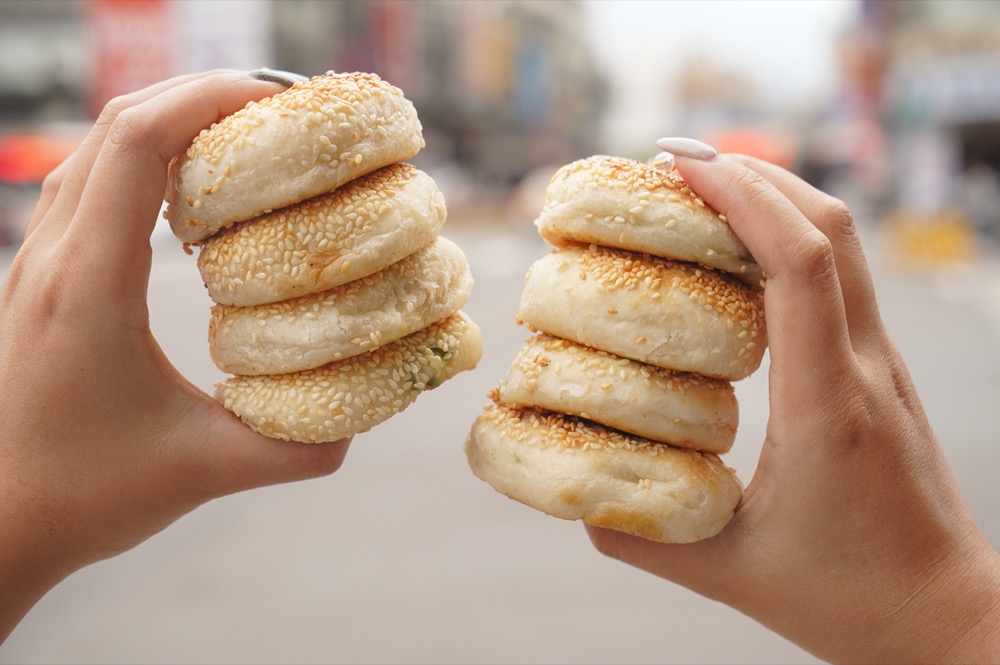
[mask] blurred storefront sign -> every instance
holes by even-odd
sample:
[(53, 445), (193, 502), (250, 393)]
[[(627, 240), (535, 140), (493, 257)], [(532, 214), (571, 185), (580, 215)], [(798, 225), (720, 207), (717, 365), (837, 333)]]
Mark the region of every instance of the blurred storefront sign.
[(87, 6), (87, 20), (90, 30), (93, 59), (93, 76), (89, 108), (94, 117), (114, 97), (131, 92), (178, 74), (218, 68), (252, 69), (272, 64), (273, 48), (271, 3), (266, 0), (239, 2), (232, 0), (214, 0), (210, 2), (175, 2), (171, 0), (90, 0)]
[(171, 2), (174, 26), (171, 31), (178, 37), (174, 44), (174, 74), (197, 72), (218, 68), (251, 69), (274, 65), (273, 13), (271, 0), (211, 0), (195, 2)]
[(21, 241), (28, 218), (37, 201), (40, 184), (48, 173), (68, 157), (79, 145), (89, 125), (68, 123), (59, 125), (47, 125), (35, 131), (0, 135), (0, 247), (17, 244)]
[(516, 106), (518, 117), (522, 123), (530, 126), (541, 123), (551, 106), (550, 93), (552, 86), (549, 73), (549, 52), (541, 40), (531, 35), (526, 35), (519, 46), (518, 59), (518, 81), (516, 99)]
[(374, 30), (377, 37), (375, 44), (382, 74), (386, 80), (408, 91), (422, 90), (424, 83), (420, 64), (412, 55), (421, 50), (424, 37), (423, 23), (413, 4), (407, 3), (382, 3), (373, 8)]
[(944, 123), (961, 123), (993, 120), (1000, 117), (1000, 54), (940, 57), (930, 61), (922, 61), (901, 69), (894, 76), (893, 86), (896, 105), (904, 120), (911, 119), (927, 120)]
[(91, 114), (95, 116), (114, 97), (131, 92), (168, 77), (174, 73), (174, 44), (178, 43), (174, 36), (171, 3), (167, 0), (92, 0), (88, 5), (87, 19), (91, 35), (94, 67), (89, 104)]
[(19, 185), (39, 184), (43, 178), (75, 150), (79, 143), (79, 137), (49, 136), (34, 134), (12, 134), (0, 137), (0, 183)]
[(795, 164), (797, 156), (796, 140), (793, 136), (779, 133), (759, 131), (747, 129), (734, 130), (707, 134), (705, 140), (720, 152), (744, 154), (770, 162), (789, 169)]
[(892, 258), (898, 266), (905, 268), (949, 268), (965, 265), (975, 257), (977, 246), (975, 233), (972, 225), (961, 209), (946, 209), (932, 214), (909, 210), (896, 212), (888, 219), (887, 238)]

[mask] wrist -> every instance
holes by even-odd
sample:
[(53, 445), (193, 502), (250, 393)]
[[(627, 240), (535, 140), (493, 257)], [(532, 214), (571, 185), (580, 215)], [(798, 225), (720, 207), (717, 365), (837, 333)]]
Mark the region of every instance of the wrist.
[(76, 569), (62, 560), (59, 554), (66, 549), (59, 546), (57, 538), (46, 537), (59, 528), (55, 525), (29, 516), (27, 510), (20, 510), (8, 492), (0, 492), (0, 501), (4, 502), (0, 510), (0, 643), (4, 642), (21, 620), (46, 593)]
[(1000, 556), (978, 534), (970, 546), (957, 551), (936, 566), (932, 580), (922, 587), (896, 614), (897, 619), (879, 642), (879, 658), (882, 662), (993, 663), (1000, 661)]
[(34, 606), (59, 580), (54, 580), (50, 584), (42, 583), (38, 580), (16, 575), (8, 575), (8, 570), (2, 569), (0, 573), (0, 594), (2, 598), (0, 602), (0, 645), (4, 642), (24, 617)]

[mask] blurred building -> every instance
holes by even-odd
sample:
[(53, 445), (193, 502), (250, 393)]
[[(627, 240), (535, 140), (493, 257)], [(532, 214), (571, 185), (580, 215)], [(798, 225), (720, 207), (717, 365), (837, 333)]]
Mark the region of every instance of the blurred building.
[(568, 161), (594, 152), (594, 134), (605, 106), (606, 88), (585, 42), (583, 7), (579, 2), (544, 2), (523, 0), (406, 2), (396, 0), (276, 3), (276, 62), (294, 71), (317, 73), (326, 69), (373, 71), (403, 89), (415, 103), (428, 136), (428, 152), (422, 159), (455, 160), (484, 182), (507, 186), (519, 181), (534, 168)]
[(754, 80), (747, 71), (726, 66), (705, 53), (697, 53), (685, 61), (671, 95), (679, 101), (677, 124), (682, 127), (685, 135), (700, 137), (721, 152), (748, 154), (788, 168), (798, 167), (799, 109), (776, 109), (757, 88)]
[(453, 182), (456, 208), (464, 200), (502, 200), (507, 189), (538, 168), (561, 163), (594, 152), (594, 136), (605, 104), (606, 88), (586, 44), (582, 3), (575, 0), (438, 0), (425, 2), (398, 0), (254, 0), (3, 0), (0, 4), (0, 226), (9, 229), (11, 213), (3, 201), (22, 196), (9, 188), (34, 183), (65, 154), (63, 139), (43, 151), (32, 149), (57, 128), (85, 128), (111, 98), (176, 74), (219, 67), (250, 68), (268, 66), (313, 75), (329, 71), (373, 71), (402, 89), (418, 108), (429, 147), (414, 162), (439, 170), (442, 181)]
[(88, 78), (88, 65), (83, 55), (85, 33), (82, 27), (83, 4), (77, 1), (57, 2), (42, 0), (6, 0), (0, 3), (0, 131), (9, 126), (51, 118), (60, 119), (77, 116), (81, 111)]
[(857, 89), (864, 92), (864, 101), (882, 121), (886, 134), (893, 200), (910, 215), (961, 215), (982, 235), (1000, 237), (1000, 67), (1000, 3), (971, 0), (941, 0), (914, 2), (866, 0), (863, 4), (863, 34), (870, 36), (866, 67), (858, 70)]

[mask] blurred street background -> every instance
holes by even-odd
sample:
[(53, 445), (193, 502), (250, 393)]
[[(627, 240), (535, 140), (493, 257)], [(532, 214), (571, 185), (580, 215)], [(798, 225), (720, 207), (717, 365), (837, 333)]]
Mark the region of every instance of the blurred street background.
[[(411, 161), (433, 175), (446, 197), (450, 216), (443, 232), (467, 251), (477, 286), (466, 310), (483, 328), (487, 348), (480, 367), (422, 396), (411, 409), (356, 439), (343, 469), (331, 478), (245, 493), (204, 506), (129, 553), (78, 572), (44, 598), (0, 649), (0, 663), (640, 663), (802, 663), (813, 658), (735, 611), (597, 555), (580, 525), (555, 520), (501, 497), (469, 473), (461, 447), (469, 427), (527, 333), (513, 323), (525, 270), (547, 250), (532, 227), (547, 180), (559, 165), (597, 152), (647, 159), (660, 136), (693, 136), (726, 151), (754, 154), (787, 167), (851, 205), (872, 265), (884, 318), (903, 353), (967, 501), (994, 546), (1000, 545), (999, 490), (994, 482), (1000, 458), (994, 417), (1000, 394), (1000, 3), (973, 0), (792, 2), (460, 1), (3, 0), (0, 4), (0, 282), (5, 276), (45, 174), (73, 150), (109, 98), (176, 74), (219, 67), (270, 67), (314, 75), (330, 70), (371, 70), (401, 88), (418, 108), (428, 147)], [(209, 358), (206, 336), (209, 302), (194, 263), (161, 222), (154, 234), (150, 302), (153, 332), (181, 373), (207, 391), (222, 377)], [(725, 459), (749, 483), (767, 424), (767, 360), (761, 370), (736, 386), (742, 417), (736, 447)]]

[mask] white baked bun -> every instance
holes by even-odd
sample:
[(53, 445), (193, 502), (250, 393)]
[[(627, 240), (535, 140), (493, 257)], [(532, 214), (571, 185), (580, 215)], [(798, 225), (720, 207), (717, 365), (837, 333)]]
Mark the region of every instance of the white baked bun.
[(526, 340), (498, 388), (500, 400), (506, 404), (544, 409), (582, 417), (613, 428), (655, 441), (716, 454), (723, 454), (731, 449), (738, 424), (738, 407), (732, 386), (727, 382), (690, 373), (672, 371), (617, 356), (545, 334), (538, 334)]
[(527, 272), (518, 315), (519, 320), (534, 329), (635, 360), (665, 368), (729, 380), (743, 379), (759, 367), (766, 345), (763, 292), (721, 272), (691, 264), (666, 260), (656, 257), (591, 245), (553, 250), (535, 263)]
[(650, 540), (677, 543), (693, 542), (716, 535), (730, 520), (742, 495), (742, 486), (735, 473), (713, 455), (673, 447), (632, 436), (581, 419), (550, 412), (510, 406), (493, 401), (475, 421), (464, 448), (473, 473), (502, 494), (555, 517), (570, 520), (581, 519), (594, 526), (618, 530)]
[(201, 132), (185, 153), (171, 162), (165, 216), (177, 237), (189, 243), (198, 242), (231, 225), (326, 192), (388, 164), (412, 158), (424, 145), (422, 128), (413, 105), (398, 88), (369, 73), (330, 73), (297, 84), (271, 97), (252, 103)]
[(737, 237), (724, 217), (708, 206), (687, 185), (678, 172), (671, 167), (656, 166), (625, 158), (599, 155), (572, 162), (556, 171), (547, 188), (545, 205), (535, 223), (541, 236), (552, 245), (565, 246), (567, 242), (592, 243), (673, 259), (698, 263), (735, 274), (749, 284), (759, 286), (763, 279), (763, 272), (743, 243)]
[(364, 432), (406, 408), (424, 391), (435, 387), (462, 371), (474, 368), (483, 353), (480, 329), (460, 311), (446, 319), (405, 337), (357, 356), (303, 372), (269, 376), (241, 376), (230, 378), (216, 386), (215, 398), (257, 432), (275, 438), (309, 443), (333, 441)]
[(455, 243), (440, 236), (435, 242), (378, 272), (323, 292), (281, 302), (249, 307), (213, 305), (209, 328), (210, 352), (217, 366), (225, 372), (241, 375), (277, 374), (308, 369), (360, 354), (416, 331), (457, 311), (471, 296), (473, 281), (465, 255)]
[(446, 218), (445, 200), (434, 181), (425, 173), (408, 164), (396, 163), (352, 181), (333, 191), (275, 211), (228, 229), (205, 241), (198, 258), (198, 266), (210, 296), (216, 303), (244, 306), (277, 302), (332, 288), (376, 272), (434, 241)]

